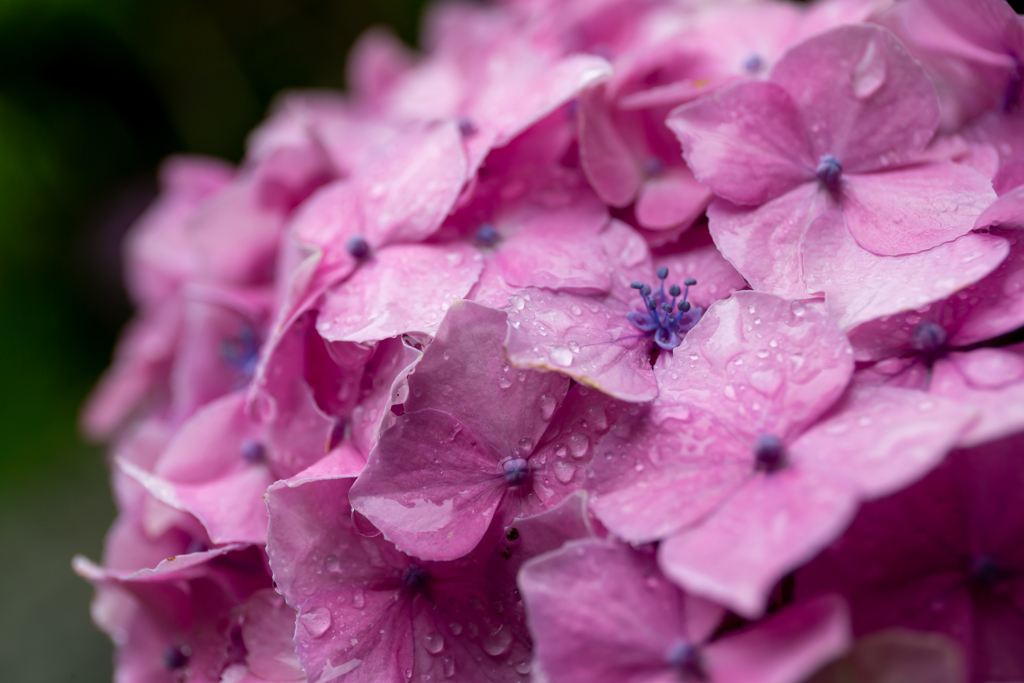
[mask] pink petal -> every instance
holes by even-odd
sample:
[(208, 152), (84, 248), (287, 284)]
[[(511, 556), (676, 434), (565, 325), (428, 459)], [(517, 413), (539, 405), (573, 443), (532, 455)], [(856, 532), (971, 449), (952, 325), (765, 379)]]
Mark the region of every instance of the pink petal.
[(697, 285), (690, 289), (689, 300), (692, 304), (706, 309), (717, 300), (726, 298), (737, 291), (747, 288), (747, 283), (731, 264), (724, 258), (712, 240), (710, 234), (705, 226), (695, 226), (672, 245), (659, 250), (654, 257), (654, 268), (667, 267), (671, 278), (678, 282), (691, 277), (697, 280)]
[(591, 466), (594, 475), (588, 480), (588, 491), (592, 493), (591, 509), (608, 529), (630, 542), (648, 542), (660, 539), (692, 524), (717, 508), (751, 476), (753, 459), (745, 445), (709, 413), (678, 406), (623, 418), (598, 445)]
[(720, 200), (713, 201), (708, 210), (709, 226), (712, 237), (723, 255), (754, 288), (792, 299), (806, 298), (808, 294), (803, 278), (801, 255), (801, 245), (808, 227), (817, 215), (831, 208), (832, 200), (814, 183), (807, 183), (786, 194), (757, 208), (742, 207)]
[(951, 640), (939, 635), (900, 629), (887, 629), (858, 640), (851, 651), (819, 672), (807, 683), (839, 683), (850, 680), (860, 683), (880, 683), (887, 680), (900, 681), (928, 681), (934, 683), (960, 683), (965, 680), (963, 657), (956, 644)]
[(687, 630), (686, 596), (661, 575), (649, 553), (638, 552), (621, 543), (595, 540), (573, 541), (559, 550), (529, 562), (521, 571), (520, 583), (528, 609), (528, 617), (535, 640), (535, 658), (541, 669), (554, 680), (573, 682), (617, 683), (621, 681), (654, 681), (659, 668), (667, 671), (664, 654), (679, 638), (693, 642), (697, 638)]
[(817, 161), (813, 157), (801, 115), (789, 94), (775, 84), (751, 81), (729, 86), (697, 101), (677, 108), (669, 116), (666, 122), (680, 140), (686, 160), (697, 179), (717, 195), (738, 204), (761, 204), (785, 194), (804, 182), (813, 179)]
[(710, 644), (705, 650), (709, 672), (716, 683), (785, 683), (804, 679), (850, 647), (851, 639), (848, 611), (844, 602), (836, 596), (825, 596), (814, 600), (793, 605), (755, 626)]
[(242, 639), (247, 651), (246, 664), (256, 681), (303, 681), (305, 677), (295, 652), (295, 644), (293, 638), (295, 628), (296, 612), (286, 604), (284, 598), (272, 589), (265, 589), (255, 593), (246, 601), (242, 626)]
[(831, 414), (798, 438), (790, 447), (793, 460), (800, 468), (851, 482), (865, 498), (881, 497), (902, 489), (934, 468), (958, 443), (961, 436), (974, 421), (974, 411), (953, 401), (910, 390), (889, 388), (850, 392), (835, 408)]
[(735, 494), (704, 522), (663, 541), (658, 552), (659, 565), (668, 576), (691, 592), (716, 601), (749, 618), (763, 614), (770, 589), (782, 576), (808, 560), (843, 532), (856, 513), (856, 494), (852, 487), (840, 480), (792, 468), (772, 474), (756, 476)]
[(800, 302), (790, 302), (762, 292), (740, 291), (710, 307), (671, 355), (663, 355), (656, 372), (659, 382), (659, 400), (698, 407), (717, 417), (731, 428), (752, 441), (765, 433), (784, 439), (800, 432), (815, 421), (843, 392), (853, 372), (852, 351), (845, 336), (831, 320)]
[(939, 162), (885, 172), (844, 176), (842, 207), (848, 230), (862, 247), (878, 255), (893, 255), (919, 252), (960, 237), (973, 229), (977, 216), (996, 199), (990, 182), (979, 173), (968, 167), (948, 162)]
[(506, 313), (461, 300), (451, 307), (436, 336), (408, 380), (408, 397), (403, 405), (406, 413), (434, 407), (454, 416), (500, 460), (524, 457), (522, 443), (529, 441), (528, 453), (538, 443), (553, 414), (546, 410), (545, 394), (559, 404), (568, 389), (568, 380), (558, 374), (515, 370), (507, 364), (502, 344), (507, 332)]
[(641, 225), (649, 229), (664, 229), (682, 224), (689, 225), (701, 217), (713, 198), (712, 194), (694, 178), (692, 173), (685, 165), (667, 169), (663, 174), (647, 180), (642, 184), (636, 207), (636, 216)]
[(842, 163), (844, 172), (867, 172), (906, 163), (930, 141), (938, 123), (939, 105), (935, 89), (922, 68), (893, 34), (877, 25), (861, 24), (841, 27), (809, 39), (790, 50), (774, 67), (769, 80), (787, 91), (803, 115), (810, 134), (814, 160), (830, 153)]
[(968, 447), (1005, 437), (1024, 429), (1024, 358), (1008, 349), (981, 348), (965, 353), (952, 353), (934, 365), (929, 389), (931, 393), (959, 401), (978, 410), (977, 420), (963, 436), (959, 445)]
[(579, 117), (579, 141), (581, 165), (591, 185), (602, 200), (612, 206), (621, 207), (632, 202), (643, 181), (640, 168), (631, 150), (618, 131), (602, 86), (582, 93), (580, 98)]
[(349, 279), (327, 291), (318, 315), (317, 331), (328, 341), (373, 342), (411, 332), (434, 335), (449, 305), (466, 296), (482, 270), (482, 260), (478, 251), (466, 244), (455, 243), (446, 245), (398, 245), (378, 250)]
[(488, 449), (485, 441), (469, 427), (450, 415), (434, 409), (422, 409), (400, 416), (395, 425), (382, 434), (365, 468), (352, 488), (351, 497), (353, 508), (368, 518), (399, 550), (424, 559), (449, 560), (466, 555), (481, 541), (507, 489), (500, 464), (501, 456)]
[[(804, 277), (810, 291), (824, 294), (829, 313), (843, 329), (849, 330), (874, 319), (919, 308), (943, 299), (980, 280), (997, 268), (1006, 257), (1008, 246), (1004, 239), (990, 235), (968, 234), (920, 253), (897, 256), (880, 256), (861, 247), (847, 231), (840, 212), (833, 211), (824, 213), (811, 224), (803, 243), (803, 261)], [(863, 336), (863, 342), (877, 348), (888, 346), (893, 340), (887, 335)], [(865, 353), (861, 345), (857, 344), (858, 353)]]
[(631, 308), (610, 297), (601, 298), (530, 288), (514, 296), (508, 310), (510, 328), (505, 346), (509, 361), (516, 367), (555, 371), (625, 401), (640, 402), (652, 400), (657, 394), (657, 386), (649, 363), (650, 338), (635, 327), (625, 315)]

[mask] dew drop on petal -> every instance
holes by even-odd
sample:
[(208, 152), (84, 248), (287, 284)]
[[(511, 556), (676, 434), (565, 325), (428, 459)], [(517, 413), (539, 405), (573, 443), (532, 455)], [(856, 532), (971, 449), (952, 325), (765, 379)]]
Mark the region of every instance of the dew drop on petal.
[(553, 396), (546, 394), (542, 394), (539, 400), (539, 405), (542, 419), (546, 421), (550, 420), (554, 414), (557, 402)]
[(504, 655), (511, 647), (513, 637), (510, 631), (503, 626), (505, 625), (500, 625), (483, 640), (483, 648), (486, 653), (494, 657), (498, 657)]
[(424, 639), (424, 647), (430, 654), (435, 655), (439, 654), (444, 649), (444, 638), (439, 633), (431, 632), (426, 635)]
[(335, 555), (331, 554), (326, 556), (324, 560), (324, 567), (330, 572), (335, 573), (340, 571), (340, 559)]
[(589, 440), (585, 434), (575, 433), (568, 438), (568, 448), (572, 456), (578, 459), (585, 456), (589, 448)]
[(567, 347), (556, 347), (550, 351), (549, 355), (552, 362), (559, 367), (569, 367), (573, 362), (573, 354)]
[(554, 466), (554, 476), (560, 483), (567, 484), (572, 480), (575, 472), (575, 466), (569, 463), (562, 461), (558, 461)]
[(523, 662), (517, 663), (514, 667), (515, 671), (520, 674), (525, 675), (530, 673), (532, 668), (531, 664), (528, 660)]
[(311, 611), (301, 615), (300, 621), (305, 629), (311, 637), (316, 638), (322, 637), (330, 627), (332, 620), (330, 611), (324, 607), (317, 607)]

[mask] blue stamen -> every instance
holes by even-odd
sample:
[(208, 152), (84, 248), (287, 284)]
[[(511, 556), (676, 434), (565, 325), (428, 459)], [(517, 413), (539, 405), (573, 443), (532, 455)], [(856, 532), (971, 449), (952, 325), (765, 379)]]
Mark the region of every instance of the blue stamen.
[(500, 236), (496, 228), (491, 223), (484, 223), (477, 231), (475, 235), (475, 239), (478, 245), (486, 247), (491, 247), (495, 245), (499, 239)]
[(769, 473), (776, 472), (785, 466), (787, 458), (784, 444), (780, 438), (774, 435), (766, 434), (757, 438), (754, 445), (755, 469)]
[(346, 245), (346, 250), (354, 259), (361, 260), (367, 257), (369, 253), (369, 246), (365, 238), (361, 235), (353, 235), (348, 241)]
[(921, 353), (930, 354), (940, 350), (945, 344), (947, 340), (947, 335), (944, 329), (939, 325), (933, 322), (927, 321), (917, 324), (913, 330), (911, 336), (910, 344), (913, 349)]
[(830, 154), (825, 154), (820, 159), (815, 174), (818, 179), (826, 185), (833, 188), (837, 186), (841, 178), (843, 168), (841, 162), (834, 156)]
[(657, 177), (664, 173), (665, 167), (664, 162), (658, 157), (653, 156), (645, 159), (643, 163), (644, 172), (649, 177)]
[(401, 580), (404, 586), (409, 590), (414, 593), (422, 591), (426, 586), (430, 579), (430, 574), (426, 569), (413, 561), (402, 570)]
[(457, 120), (457, 124), (461, 135), (464, 137), (469, 137), (477, 132), (477, 128), (471, 119), (465, 116), (460, 116)]
[[(702, 312), (701, 307), (693, 308), (687, 299), (689, 287), (696, 284), (696, 280), (689, 278), (684, 281), (685, 290), (674, 284), (670, 286), (668, 295), (665, 291), (665, 281), (669, 273), (668, 268), (663, 266), (658, 269), (657, 274), (661, 285), (654, 295), (650, 286), (639, 282), (632, 283), (631, 287), (639, 291), (647, 313), (632, 311), (627, 313), (627, 318), (639, 329), (644, 332), (654, 332), (654, 342), (664, 350), (672, 350), (681, 343), (682, 335), (696, 324)], [(677, 300), (681, 293), (683, 297), (682, 301)]]
[(167, 647), (163, 653), (163, 661), (166, 669), (172, 672), (186, 666), (190, 658), (192, 651), (188, 645), (179, 647), (173, 645)]
[(241, 455), (244, 461), (251, 464), (255, 464), (263, 461), (265, 457), (265, 447), (260, 441), (250, 440), (246, 440), (241, 443), (240, 449)]
[(759, 55), (753, 54), (747, 58), (743, 66), (745, 71), (750, 74), (758, 73), (764, 67), (764, 61)]
[(519, 486), (526, 482), (529, 476), (529, 466), (527, 460), (520, 458), (518, 459), (508, 460), (503, 463), (503, 471), (506, 482), (509, 486)]
[(701, 654), (697, 647), (683, 640), (679, 640), (671, 645), (665, 653), (666, 664), (680, 674), (692, 680), (707, 681), (707, 675)]

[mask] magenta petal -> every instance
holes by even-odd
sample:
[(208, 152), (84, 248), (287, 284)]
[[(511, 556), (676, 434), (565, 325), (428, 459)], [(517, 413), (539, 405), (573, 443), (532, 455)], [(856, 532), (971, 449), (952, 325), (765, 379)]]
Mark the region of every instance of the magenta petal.
[(435, 408), (454, 416), (500, 460), (523, 457), (521, 442), (529, 441), (531, 450), (539, 441), (553, 414), (543, 407), (548, 404), (545, 394), (557, 407), (568, 389), (568, 380), (560, 375), (527, 370), (519, 371), (509, 367), (503, 347), (507, 329), (506, 314), (468, 301), (459, 301), (450, 308), (436, 336), (408, 379), (409, 392), (403, 408), (407, 412)]
[(556, 371), (625, 401), (640, 402), (652, 400), (657, 394), (657, 387), (649, 362), (650, 339), (627, 320), (626, 314), (631, 308), (610, 297), (602, 299), (569, 293), (530, 288), (514, 296), (508, 310), (510, 326), (505, 347), (510, 361), (516, 367)]
[(923, 251), (966, 234), (974, 227), (977, 218), (996, 198), (989, 180), (971, 168), (951, 162), (936, 162), (885, 172), (845, 176), (843, 188), (842, 207), (848, 230), (862, 247), (878, 255), (908, 254)]
[(293, 636), (295, 629), (296, 611), (287, 605), (283, 597), (272, 589), (264, 589), (253, 594), (245, 603), (242, 627), (242, 639), (247, 651), (246, 664), (255, 681), (272, 681), (276, 682), (305, 680), (305, 676), (295, 652)]
[(824, 596), (814, 600), (793, 605), (755, 626), (711, 644), (706, 649), (708, 668), (715, 683), (785, 683), (802, 680), (826, 663), (845, 652), (850, 647), (851, 639), (848, 611), (844, 602), (836, 596)]
[(646, 180), (641, 187), (635, 210), (638, 222), (644, 227), (650, 229), (664, 229), (682, 225), (690, 225), (702, 216), (713, 197), (710, 191), (695, 179), (692, 172), (684, 166), (670, 168), (660, 175)]
[(603, 86), (582, 93), (580, 98), (579, 119), (579, 141), (581, 165), (594, 190), (601, 199), (612, 206), (621, 207), (632, 202), (643, 180), (639, 166), (630, 149), (617, 130)]
[(712, 305), (671, 356), (664, 356), (657, 369), (660, 393), (659, 400), (696, 406), (715, 416), (752, 441), (763, 434), (773, 434), (783, 439), (800, 432), (820, 416), (843, 392), (853, 372), (852, 350), (846, 338), (833, 321), (800, 302), (790, 302), (762, 292), (741, 291)]
[(448, 561), (470, 553), (484, 535), (506, 491), (499, 455), (490, 451), (471, 429), (450, 415), (434, 409), (425, 409), (403, 415), (381, 437), (365, 468), (352, 488), (351, 496), (353, 508), (368, 518), (402, 551), (424, 559)]
[(455, 243), (447, 245), (398, 245), (384, 248), (377, 252), (348, 279), (327, 292), (318, 316), (317, 330), (327, 341), (373, 342), (411, 332), (418, 332), (434, 335), (449, 305), (467, 294), (479, 276), (483, 262), (478, 251), (469, 245)]
[(569, 683), (618, 683), (622, 681), (645, 682), (668, 680), (669, 668), (665, 662), (665, 652), (678, 640), (696, 643), (699, 635), (687, 631), (687, 597), (661, 575), (649, 553), (636, 551), (621, 543), (595, 540), (572, 541), (561, 549), (526, 563), (520, 574), (520, 584), (528, 609), (528, 618), (535, 640), (535, 659), (540, 668), (551, 680)]
[(906, 163), (929, 142), (938, 123), (939, 105), (935, 89), (922, 68), (892, 33), (878, 26), (862, 24), (841, 27), (812, 38), (791, 49), (773, 69), (770, 80), (787, 91), (803, 113), (812, 141), (814, 158), (829, 154), (839, 159), (846, 173), (871, 171)]
[[(922, 307), (945, 298), (980, 280), (998, 267), (1008, 252), (1007, 241), (999, 237), (971, 233), (923, 252), (898, 256), (880, 256), (861, 247), (846, 229), (841, 212), (831, 211), (821, 215), (809, 228), (803, 244), (803, 264), (805, 281), (812, 292), (824, 294), (829, 313), (843, 329), (849, 330), (871, 320)], [(884, 346), (895, 340), (883, 335), (872, 335), (864, 340), (868, 344)]]
[(870, 498), (883, 496), (905, 487), (931, 470), (956, 446), (961, 436), (974, 421), (975, 412), (963, 405), (918, 391), (890, 388), (881, 388), (876, 390), (850, 392), (836, 407), (832, 414), (799, 437), (790, 447), (793, 461), (801, 468), (854, 483), (862, 496)]
[(683, 146), (686, 160), (697, 179), (717, 195), (737, 204), (762, 204), (786, 193), (802, 183), (813, 179), (817, 160), (813, 157), (801, 115), (790, 95), (780, 87), (771, 83), (750, 81), (727, 87), (692, 103), (676, 108), (665, 122), (676, 134)]
[(245, 392), (235, 392), (210, 403), (199, 410), (175, 432), (173, 437), (164, 450), (154, 468), (155, 473), (169, 480), (181, 483), (202, 483), (221, 476), (235, 469), (242, 462), (241, 447), (245, 440), (258, 440), (260, 428), (249, 420), (244, 411)]
[(771, 588), (785, 574), (807, 561), (838, 536), (853, 518), (857, 505), (855, 488), (841, 480), (793, 468), (772, 474), (755, 476), (703, 523), (664, 540), (659, 547), (658, 564), (668, 576), (691, 592), (716, 601), (749, 618), (759, 617), (764, 611)]
[(806, 683), (885, 683), (889, 681), (928, 681), (932, 683), (963, 683), (965, 679), (963, 657), (954, 641), (940, 635), (895, 628), (880, 631), (858, 640), (847, 654), (826, 667)]
[(814, 218), (831, 207), (831, 201), (816, 183), (807, 183), (757, 208), (744, 207), (718, 200), (709, 205), (708, 214), (710, 232), (722, 254), (750, 284), (753, 288), (791, 299), (808, 298), (808, 291), (804, 282), (800, 252), (805, 233)]
[(697, 286), (691, 288), (688, 300), (694, 305), (706, 310), (714, 302), (728, 297), (736, 291), (747, 288), (747, 283), (732, 265), (725, 259), (712, 240), (706, 226), (696, 226), (670, 246), (659, 250), (654, 259), (654, 268), (667, 267), (671, 276), (681, 281), (691, 277), (697, 280)]

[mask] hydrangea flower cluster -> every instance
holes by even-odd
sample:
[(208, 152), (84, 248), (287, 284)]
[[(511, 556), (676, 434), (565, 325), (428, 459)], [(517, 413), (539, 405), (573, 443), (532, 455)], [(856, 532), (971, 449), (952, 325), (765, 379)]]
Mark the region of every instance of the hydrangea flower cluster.
[(97, 587), (92, 616), (115, 641), (117, 683), (397, 682), (759, 683), (921, 681), (942, 683), (1024, 681), (1024, 344), (1024, 151), (1024, 23), (1003, 0), (821, 0), (808, 6), (763, 0), (506, 0), (492, 4), (442, 2), (427, 13), (421, 54), (379, 29), (362, 36), (349, 61), (349, 93), (303, 92), (286, 95), (252, 136), (240, 167), (194, 156), (169, 159), (161, 172), (163, 191), (126, 240), (128, 286), (139, 310), (82, 417), (85, 431), (110, 443), (118, 514), (101, 565), (76, 557), (74, 568)]

